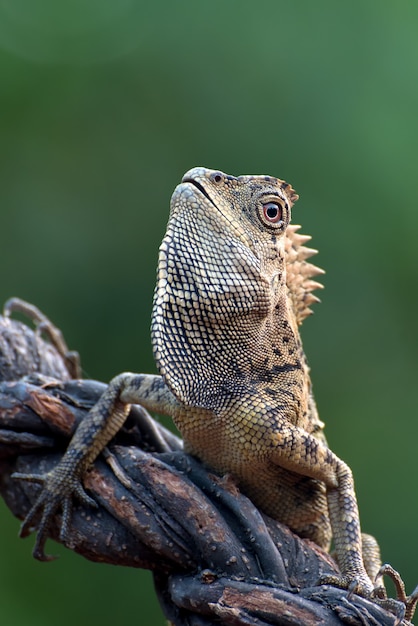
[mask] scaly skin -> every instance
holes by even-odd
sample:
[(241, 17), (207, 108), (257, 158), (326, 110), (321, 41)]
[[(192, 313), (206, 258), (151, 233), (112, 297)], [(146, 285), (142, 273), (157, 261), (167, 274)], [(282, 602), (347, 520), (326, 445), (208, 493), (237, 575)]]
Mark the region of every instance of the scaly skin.
[[(184, 439), (186, 450), (220, 473), (230, 472), (258, 507), (327, 550), (333, 535), (336, 555), (343, 576), (330, 581), (368, 595), (374, 588), (363, 563), (359, 518), (351, 470), (327, 447), (311, 390), (309, 373), (297, 326), (310, 313), (309, 305), (317, 299), (310, 293), (320, 285), (311, 279), (322, 271), (305, 260), (314, 252), (302, 245), (309, 238), (296, 234), (296, 227), (289, 226), (292, 204), (299, 198), (289, 184), (269, 176), (242, 176), (237, 178), (199, 167), (187, 172), (172, 196), (170, 218), (160, 252), (152, 322), (152, 343), (160, 376), (125, 374), (116, 377), (77, 431), (59, 465), (46, 476), (18, 475), (22, 478), (43, 483), (42, 493), (22, 526), (22, 534), (27, 534), (34, 519), (41, 516), (35, 552), (37, 558), (47, 558), (43, 552), (48, 520), (57, 507), (63, 507), (63, 539), (69, 524), (73, 494), (91, 504), (80, 483), (83, 473), (122, 424), (131, 403), (140, 403), (147, 409), (172, 416)], [(377, 558), (372, 560), (369, 572), (377, 570)]]

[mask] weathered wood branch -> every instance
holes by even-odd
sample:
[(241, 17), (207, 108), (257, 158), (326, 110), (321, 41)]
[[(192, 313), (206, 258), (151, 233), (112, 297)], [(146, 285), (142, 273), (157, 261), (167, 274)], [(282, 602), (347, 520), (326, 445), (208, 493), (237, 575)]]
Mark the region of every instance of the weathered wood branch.
[[(334, 588), (316, 586), (321, 574), (337, 572), (333, 560), (312, 543), (299, 538), (282, 525), (260, 513), (238, 489), (231, 478), (215, 476), (183, 451), (181, 441), (153, 419), (140, 407), (134, 407), (125, 425), (85, 477), (84, 486), (99, 505), (95, 510), (75, 502), (67, 547), (91, 560), (152, 570), (159, 599), (166, 615), (175, 626), (220, 624), (242, 626), (329, 624), (389, 625), (395, 623), (395, 617), (374, 603)], [(0, 410), (0, 492), (14, 515), (22, 519), (36, 499), (40, 486), (12, 479), (13, 472), (46, 472), (60, 459), (77, 425), (102, 393), (105, 385), (94, 381), (73, 379), (65, 361), (55, 348), (22, 323), (0, 317)], [(49, 536), (59, 542), (60, 513), (50, 523)]]

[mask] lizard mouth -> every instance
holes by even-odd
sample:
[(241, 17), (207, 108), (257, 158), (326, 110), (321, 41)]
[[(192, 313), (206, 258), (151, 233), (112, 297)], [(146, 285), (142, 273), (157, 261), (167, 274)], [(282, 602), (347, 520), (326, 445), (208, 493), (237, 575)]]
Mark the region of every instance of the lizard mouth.
[(192, 178), (185, 178), (181, 181), (184, 183), (188, 183), (192, 185), (199, 190), (201, 194), (205, 197), (216, 207), (215, 203), (214, 202), (207, 191), (206, 190), (201, 183)]

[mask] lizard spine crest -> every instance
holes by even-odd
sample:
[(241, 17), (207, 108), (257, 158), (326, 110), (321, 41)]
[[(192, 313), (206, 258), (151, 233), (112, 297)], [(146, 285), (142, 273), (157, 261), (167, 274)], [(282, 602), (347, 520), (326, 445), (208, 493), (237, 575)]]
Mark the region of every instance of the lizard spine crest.
[(312, 237), (308, 235), (303, 235), (297, 232), (301, 226), (289, 224), (286, 233), (285, 249), (286, 257), (286, 280), (289, 299), (298, 324), (299, 326), (304, 319), (313, 313), (310, 307), (313, 304), (321, 300), (311, 292), (320, 289), (324, 286), (313, 278), (326, 273), (322, 269), (306, 260), (318, 253), (318, 250), (304, 246)]

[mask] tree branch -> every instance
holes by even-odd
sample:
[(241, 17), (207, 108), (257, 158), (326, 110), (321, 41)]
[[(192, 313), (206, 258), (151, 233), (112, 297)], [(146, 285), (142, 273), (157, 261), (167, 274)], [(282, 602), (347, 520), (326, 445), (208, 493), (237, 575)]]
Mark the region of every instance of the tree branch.
[[(124, 426), (84, 478), (84, 485), (99, 506), (97, 510), (75, 502), (67, 546), (89, 560), (152, 570), (157, 593), (164, 612), (175, 626), (219, 624), (242, 626), (329, 624), (389, 625), (395, 623), (395, 617), (374, 603), (335, 588), (316, 586), (320, 575), (338, 572), (335, 563), (313, 543), (299, 538), (286, 527), (262, 514), (238, 489), (231, 478), (216, 476), (182, 451), (181, 441), (149, 416), (143, 408), (134, 406)], [(22, 323), (0, 316), (0, 442), (0, 492), (13, 514), (22, 520), (39, 494), (39, 485), (12, 479), (13, 472), (45, 473), (58, 462), (77, 426), (105, 389), (105, 385), (94, 381), (73, 379), (64, 358), (54, 347)], [(59, 542), (60, 516), (59, 512), (50, 523), (49, 536)]]

